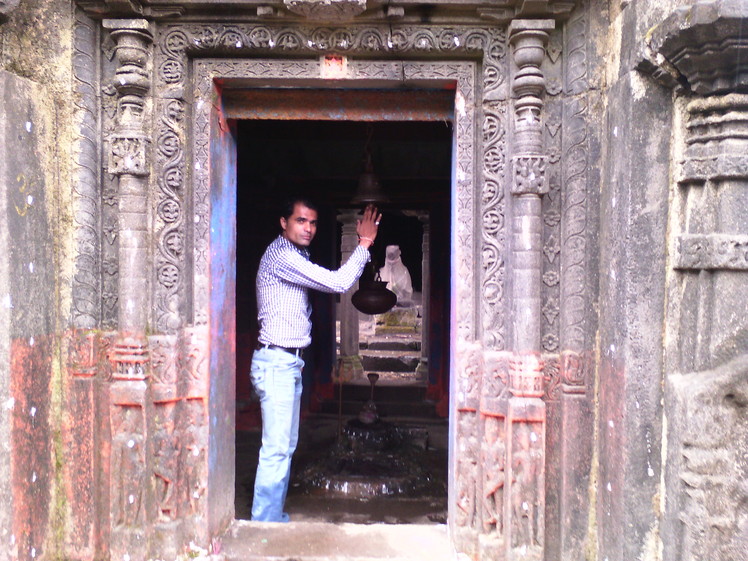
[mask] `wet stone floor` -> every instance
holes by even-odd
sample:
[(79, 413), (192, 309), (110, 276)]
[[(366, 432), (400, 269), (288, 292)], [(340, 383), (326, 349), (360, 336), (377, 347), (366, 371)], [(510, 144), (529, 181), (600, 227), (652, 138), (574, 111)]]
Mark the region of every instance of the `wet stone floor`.
[[(346, 466), (351, 456), (346, 443), (337, 437), (339, 424), (337, 416), (329, 415), (308, 416), (301, 422), (299, 444), (292, 463), (291, 482), (285, 508), (294, 522), (314, 522), (372, 524), (445, 524), (447, 517), (447, 421), (442, 419), (390, 418), (385, 420), (396, 427), (399, 434), (405, 434), (406, 445), (394, 451), (366, 451), (365, 469), (371, 474), (371, 486), (382, 485), (389, 493), (404, 476), (401, 470), (393, 469), (394, 483), (388, 480), (385, 466), (403, 458), (418, 466), (410, 471), (418, 485), (410, 485), (416, 490), (389, 496), (350, 498), (344, 489), (367, 487), (367, 474), (352, 477), (350, 488), (340, 484), (348, 475), (345, 469), (335, 475), (333, 491), (325, 491), (310, 484), (310, 471), (326, 470), (329, 465)], [(262, 432), (258, 430), (237, 431), (236, 444), (236, 519), (249, 520), (250, 516), (254, 479)], [(378, 468), (371, 468), (371, 462), (376, 460)], [(427, 473), (428, 481), (422, 481)]]

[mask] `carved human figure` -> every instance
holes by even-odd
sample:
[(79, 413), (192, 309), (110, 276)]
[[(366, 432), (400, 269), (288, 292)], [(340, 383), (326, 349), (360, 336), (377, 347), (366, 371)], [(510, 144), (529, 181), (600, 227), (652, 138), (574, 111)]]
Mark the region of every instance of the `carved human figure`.
[(483, 527), (485, 532), (490, 533), (494, 532), (501, 535), (503, 531), (503, 494), (505, 477), (506, 447), (500, 431), (500, 423), (504, 422), (502, 418), (486, 416), (484, 427), (484, 444), (481, 455), (482, 459), (483, 477)]
[(142, 407), (132, 405), (123, 406), (115, 405), (113, 409), (112, 430), (115, 435), (112, 444), (112, 461), (111, 468), (113, 488), (112, 493), (112, 514), (115, 527), (120, 526), (130, 527), (139, 525), (142, 521), (143, 515), (141, 507), (145, 478), (145, 462), (143, 428), (144, 423)]
[(471, 345), (461, 353), (464, 357), (462, 373), (459, 378), (460, 382), (460, 397), (464, 403), (473, 404), (478, 398), (479, 384), (481, 372), (481, 348), (477, 345)]
[(399, 245), (389, 245), (386, 247), (385, 264), (380, 270), (380, 276), (383, 281), (387, 282), (387, 288), (397, 295), (397, 305), (402, 306), (407, 306), (411, 304), (413, 291), (411, 276), (407, 268), (403, 263), (401, 257), (401, 251)]
[(512, 487), (511, 491), (512, 527), (512, 546), (537, 545), (536, 518), (537, 514), (536, 510), (538, 478), (540, 470), (538, 452), (534, 450), (533, 443), (537, 437), (533, 438), (534, 432), (531, 423), (518, 422), (513, 425), (514, 434), (513, 441), (514, 448), (512, 456)]
[(154, 442), (154, 472), (155, 494), (158, 505), (158, 516), (161, 521), (168, 521), (176, 519), (177, 511), (175, 500), (175, 490), (177, 482), (179, 446), (174, 434), (174, 424), (173, 411), (167, 410), (153, 438)]
[(208, 336), (205, 331), (198, 329), (194, 329), (188, 333), (187, 348), (187, 355), (184, 364), (184, 377), (188, 385), (187, 392), (190, 397), (201, 397), (205, 395), (207, 368), (207, 346)]
[(189, 399), (185, 401), (186, 423), (184, 438), (185, 443), (183, 457), (184, 481), (188, 495), (187, 505), (190, 515), (201, 514), (201, 502), (207, 486), (206, 461), (206, 451), (205, 444), (207, 440), (204, 434), (204, 408), (202, 399)]
[(152, 385), (168, 385), (175, 384), (178, 378), (179, 369), (178, 358), (179, 354), (176, 348), (175, 342), (168, 337), (158, 336), (149, 337), (150, 349)]
[(456, 522), (458, 526), (467, 527), (475, 527), (476, 507), (476, 493), (478, 478), (478, 456), (479, 444), (475, 432), (475, 412), (460, 412), (458, 426), (460, 449), (457, 470), (458, 487), (456, 505)]

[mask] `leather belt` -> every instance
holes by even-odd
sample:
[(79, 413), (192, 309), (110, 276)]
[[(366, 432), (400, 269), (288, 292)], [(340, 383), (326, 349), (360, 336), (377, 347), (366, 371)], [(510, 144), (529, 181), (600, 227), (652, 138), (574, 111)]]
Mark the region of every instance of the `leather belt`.
[(271, 344), (258, 343), (256, 347), (257, 350), (263, 349), (263, 348), (283, 351), (296, 356), (298, 358), (300, 358), (305, 348), (288, 348)]

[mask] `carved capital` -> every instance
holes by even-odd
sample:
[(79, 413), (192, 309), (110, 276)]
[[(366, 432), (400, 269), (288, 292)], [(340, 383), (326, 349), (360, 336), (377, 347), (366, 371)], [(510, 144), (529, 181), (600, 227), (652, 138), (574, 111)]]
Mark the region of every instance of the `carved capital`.
[(310, 20), (322, 22), (336, 23), (349, 21), (366, 10), (366, 0), (284, 0), (284, 4), (289, 11), (300, 15)]
[(748, 48), (748, 37), (745, 33), (745, 19), (748, 15), (748, 10), (745, 3), (732, 0), (700, 0), (691, 5), (678, 8), (649, 34), (649, 41), (646, 47), (646, 59), (639, 64), (639, 69), (651, 74), (662, 83), (668, 86), (692, 91), (704, 95), (748, 89), (748, 66), (744, 63), (745, 53)]
[(143, 19), (104, 19), (103, 24), (104, 28), (111, 30), (111, 37), (116, 42), (115, 52), (118, 64), (113, 85), (118, 94), (118, 120), (121, 127), (129, 124), (141, 124), (145, 98), (150, 88), (150, 73), (149, 69), (150, 55), (150, 45), (153, 40), (152, 24), (148, 21)]
[(686, 124), (686, 143), (685, 158), (680, 168), (679, 181), (718, 179), (748, 179), (748, 95), (732, 93), (726, 95), (695, 99), (687, 105), (688, 118)]
[(545, 56), (545, 50), (549, 37), (549, 31), (555, 27), (554, 20), (513, 20), (509, 26), (509, 40), (513, 53), (513, 61), (517, 68), (511, 83), (511, 91), (517, 99), (514, 104), (516, 141), (518, 153), (539, 153), (542, 149), (541, 111), (543, 106), (542, 98), (546, 88), (545, 78), (540, 67)]

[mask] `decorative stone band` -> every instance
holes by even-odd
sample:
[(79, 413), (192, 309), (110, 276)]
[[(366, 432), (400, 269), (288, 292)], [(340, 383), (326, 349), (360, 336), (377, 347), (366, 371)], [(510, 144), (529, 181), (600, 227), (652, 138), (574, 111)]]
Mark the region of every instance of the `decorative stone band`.
[(109, 140), (110, 146), (108, 162), (108, 173), (115, 175), (121, 175), (126, 174), (136, 176), (148, 176), (148, 149), (150, 141), (145, 135), (137, 134), (113, 134)]
[(686, 127), (688, 132), (686, 141), (689, 146), (698, 143), (718, 142), (730, 139), (737, 139), (748, 140), (748, 94), (731, 93), (726, 95), (697, 98), (688, 103), (687, 110), (689, 117)]
[(674, 263), (674, 268), (689, 270), (748, 270), (748, 235), (730, 234), (681, 234), (676, 240)]
[(509, 361), (509, 372), (510, 390), (513, 396), (518, 397), (535, 397), (539, 398), (543, 396), (545, 391), (544, 385), (543, 364), (543, 360), (539, 355), (532, 353), (525, 354), (515, 354)]
[(124, 337), (117, 342), (113, 347), (110, 353), (109, 358), (114, 366), (114, 371), (113, 376), (114, 380), (144, 381), (148, 376), (146, 364), (149, 360), (149, 353), (145, 342), (135, 337)]
[(728, 154), (720, 154), (711, 157), (703, 158), (692, 158), (682, 161), (678, 174), (677, 181), (681, 183), (692, 181), (721, 180), (732, 179), (748, 179), (748, 154), (744, 155)]
[(549, 192), (549, 188), (545, 175), (547, 164), (547, 157), (536, 155), (521, 155), (513, 158), (513, 165), (514, 175), (511, 187), (511, 194), (516, 195), (531, 194), (542, 195)]
[(688, 113), (685, 157), (680, 167), (679, 182), (748, 178), (748, 95), (732, 93), (727, 95), (693, 99), (686, 108)]
[(284, 4), (289, 11), (303, 16), (311, 20), (323, 22), (340, 22), (349, 21), (366, 10), (366, 0), (284, 0)]

